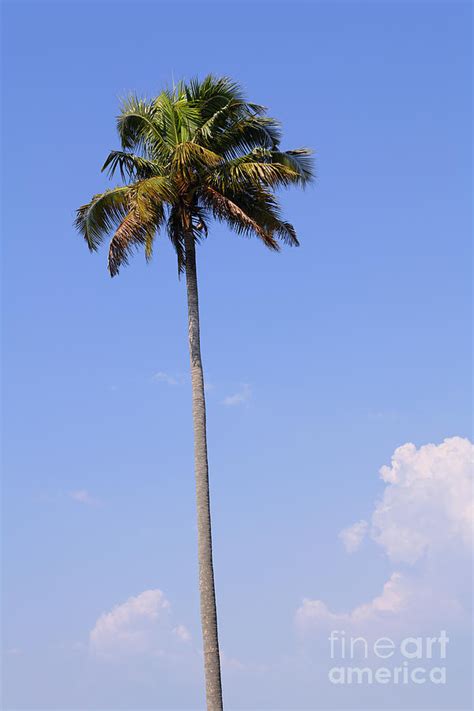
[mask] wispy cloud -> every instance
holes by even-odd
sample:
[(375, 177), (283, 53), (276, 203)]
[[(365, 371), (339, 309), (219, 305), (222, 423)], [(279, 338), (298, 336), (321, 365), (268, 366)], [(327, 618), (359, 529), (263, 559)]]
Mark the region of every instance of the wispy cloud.
[(152, 381), (155, 383), (163, 383), (170, 386), (176, 386), (182, 384), (183, 381), (182, 378), (176, 377), (168, 373), (161, 371), (159, 371), (152, 376)]
[(172, 632), (178, 637), (178, 639), (184, 642), (189, 642), (191, 639), (191, 635), (189, 631), (185, 625), (181, 624), (180, 623), (177, 627), (173, 628)]
[(245, 404), (249, 402), (252, 396), (252, 392), (251, 388), (249, 384), (244, 383), (239, 391), (235, 393), (224, 398), (223, 404), (227, 406), (236, 406)]
[(95, 506), (99, 504), (99, 500), (92, 496), (88, 491), (84, 489), (72, 491), (69, 494), (70, 498), (79, 503), (85, 505), (91, 506)]
[(343, 543), (348, 553), (355, 552), (359, 547), (367, 532), (368, 528), (368, 524), (365, 520), (361, 520), (340, 531), (339, 536)]
[(22, 650), (20, 648), (16, 647), (11, 647), (6, 650), (6, 655), (11, 656), (19, 656), (22, 654)]

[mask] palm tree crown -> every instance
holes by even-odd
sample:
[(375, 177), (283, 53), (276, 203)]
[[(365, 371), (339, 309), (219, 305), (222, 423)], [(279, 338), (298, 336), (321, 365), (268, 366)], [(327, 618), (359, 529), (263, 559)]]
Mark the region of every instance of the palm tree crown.
[(154, 238), (161, 229), (166, 231), (176, 251), (179, 273), (185, 268), (185, 235), (192, 235), (196, 242), (206, 234), (210, 217), (224, 221), (238, 233), (258, 236), (269, 249), (279, 250), (278, 240), (298, 246), (295, 228), (282, 218), (274, 189), (293, 184), (304, 185), (313, 178), (311, 152), (305, 148), (287, 151), (280, 151), (280, 133), (278, 121), (266, 115), (264, 107), (247, 101), (240, 86), (227, 78), (217, 78), (210, 75), (201, 81), (195, 79), (164, 91), (150, 101), (131, 96), (124, 101), (116, 123), (123, 150), (110, 152), (103, 167), (111, 177), (118, 171), (124, 184), (97, 195), (77, 210), (76, 226), (85, 238), (91, 251), (96, 251), (106, 234), (112, 234), (109, 249), (108, 263), (110, 274), (115, 276), (137, 246), (144, 246), (146, 259), (151, 259)]

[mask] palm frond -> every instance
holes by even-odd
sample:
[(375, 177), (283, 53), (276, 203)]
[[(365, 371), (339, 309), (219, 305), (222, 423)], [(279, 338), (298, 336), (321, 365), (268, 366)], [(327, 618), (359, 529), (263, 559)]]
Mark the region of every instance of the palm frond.
[(209, 74), (201, 82), (198, 78), (193, 78), (187, 82), (184, 89), (187, 101), (198, 106), (203, 121), (207, 121), (210, 117), (225, 106), (228, 102), (235, 101), (239, 102), (244, 101), (244, 96), (243, 91), (240, 85), (228, 77), (219, 77)]
[(121, 141), (123, 150), (141, 152), (145, 158), (157, 160), (162, 164), (166, 164), (171, 152), (172, 146), (168, 137), (157, 119), (155, 102), (148, 102), (132, 95), (123, 102), (121, 112), (117, 120), (117, 128)]
[(107, 171), (108, 178), (112, 178), (118, 168), (122, 180), (133, 179), (148, 178), (155, 174), (160, 172), (160, 167), (158, 163), (147, 159), (129, 152), (112, 150), (109, 154), (102, 168), (102, 172)]
[(94, 195), (89, 203), (81, 206), (76, 212), (75, 227), (84, 237), (91, 251), (97, 250), (104, 237), (123, 219), (128, 210), (129, 188), (126, 186), (108, 190), (101, 194)]
[(179, 206), (172, 206), (166, 225), (167, 232), (170, 240), (176, 252), (178, 267), (178, 276), (184, 271), (185, 265), (185, 254), (184, 233)]
[(164, 91), (153, 101), (154, 122), (160, 126), (160, 132), (169, 150), (172, 151), (182, 142), (191, 140), (194, 133), (200, 122), (200, 116), (198, 108), (187, 102), (179, 85), (175, 92)]
[(307, 148), (298, 148), (300, 149), (291, 150), (284, 152), (273, 150), (271, 156), (272, 162), (276, 164), (280, 164), (293, 170), (298, 174), (300, 184), (306, 185), (314, 179), (314, 167), (313, 152)]
[(157, 206), (161, 207), (166, 203), (173, 203), (177, 196), (173, 181), (167, 176), (153, 176), (153, 177), (138, 181), (130, 187), (130, 194), (131, 200), (135, 201), (139, 212), (143, 210), (151, 209), (150, 206)]
[(240, 190), (236, 193), (230, 192), (227, 196), (253, 220), (274, 239), (278, 239), (291, 246), (298, 246), (299, 244), (294, 227), (283, 219), (281, 215), (281, 209), (276, 197), (270, 189), (266, 189), (256, 185), (252, 185), (245, 190)]
[(136, 246), (144, 245), (146, 261), (150, 261), (153, 251), (153, 244), (155, 235), (164, 221), (166, 204), (173, 203), (175, 197), (174, 186), (167, 176), (156, 176), (137, 182), (130, 187), (129, 198), (130, 210), (122, 222), (112, 239), (109, 249), (109, 269), (112, 276), (117, 274), (121, 265), (128, 263), (128, 257)]
[(173, 170), (191, 177), (197, 171), (208, 171), (218, 165), (222, 162), (222, 157), (216, 153), (196, 143), (188, 141), (180, 143), (175, 148), (172, 159)]
[(143, 247), (147, 261), (152, 256), (154, 236), (164, 224), (176, 251), (179, 273), (184, 269), (186, 259), (184, 237), (190, 230), (196, 243), (206, 236), (210, 217), (225, 222), (239, 234), (256, 235), (271, 249), (278, 250), (280, 241), (297, 246), (298, 241), (294, 227), (283, 218), (274, 190), (294, 184), (304, 186), (315, 177), (310, 149), (304, 148), (286, 151), (280, 149), (281, 133), (279, 122), (267, 115), (265, 107), (248, 101), (241, 86), (227, 77), (209, 75), (201, 81), (197, 79), (179, 83), (150, 100), (131, 95), (123, 102), (116, 124), (123, 149), (110, 152), (102, 168), (111, 177), (118, 172), (125, 185), (94, 196), (91, 201), (77, 210), (76, 227), (83, 235), (90, 249), (96, 250), (107, 233), (113, 233), (109, 251), (109, 270), (114, 276), (137, 246)]
[(196, 131), (193, 140), (204, 145), (211, 145), (213, 140), (223, 134), (226, 129), (244, 118), (253, 116), (255, 112), (246, 101), (231, 99), (225, 105), (218, 109), (202, 123)]
[(237, 158), (250, 152), (256, 148), (260, 148), (274, 150), (278, 148), (281, 138), (281, 131), (279, 123), (275, 119), (265, 116), (252, 115), (245, 116), (230, 124), (214, 137), (214, 149), (220, 153), (227, 159)]
[(248, 214), (237, 202), (222, 194), (210, 186), (203, 189), (201, 195), (204, 204), (212, 213), (214, 217), (220, 221), (225, 221), (239, 234), (249, 236), (254, 234), (260, 238), (264, 242), (266, 246), (273, 250), (278, 251), (279, 247), (272, 234)]
[(262, 225), (269, 233), (289, 246), (299, 246), (299, 242), (297, 236), (296, 231), (292, 224), (282, 219), (279, 203), (274, 195), (266, 190), (259, 189), (254, 193), (252, 190), (249, 194), (241, 195), (239, 203), (255, 221)]
[(287, 186), (301, 182), (300, 174), (291, 167), (279, 163), (275, 163), (264, 160), (259, 160), (257, 154), (228, 161), (217, 167), (209, 176), (209, 182), (225, 192), (229, 190), (236, 192), (243, 190), (250, 186), (270, 187), (274, 188)]
[(112, 277), (116, 276), (119, 272), (121, 266), (128, 264), (129, 258), (134, 249), (142, 245), (146, 245), (149, 240), (153, 238), (152, 226), (143, 221), (136, 211), (132, 209), (124, 218), (117, 229), (110, 242), (108, 258), (108, 268)]

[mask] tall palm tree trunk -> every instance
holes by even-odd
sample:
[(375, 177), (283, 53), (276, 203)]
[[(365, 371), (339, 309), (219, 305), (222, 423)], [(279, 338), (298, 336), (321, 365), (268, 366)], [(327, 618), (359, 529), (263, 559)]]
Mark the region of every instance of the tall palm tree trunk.
[(187, 292), (189, 333), (193, 410), (195, 470), (197, 515), (200, 601), (205, 673), (207, 707), (207, 711), (222, 711), (223, 707), (215, 593), (213, 565), (207, 446), (205, 400), (203, 370), (201, 357), (198, 295), (196, 261), (194, 236), (188, 232), (185, 237), (186, 260), (185, 258)]

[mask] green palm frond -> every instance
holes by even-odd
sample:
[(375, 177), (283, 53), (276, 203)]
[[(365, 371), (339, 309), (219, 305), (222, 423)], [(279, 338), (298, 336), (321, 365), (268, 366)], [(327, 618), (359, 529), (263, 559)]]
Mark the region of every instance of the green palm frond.
[(226, 162), (214, 171), (209, 178), (210, 182), (220, 189), (238, 191), (239, 187), (244, 190), (248, 186), (256, 185), (275, 188), (284, 187), (301, 182), (300, 174), (291, 167), (280, 163), (275, 163), (262, 160), (255, 160), (251, 155)]
[(196, 171), (207, 173), (211, 169), (219, 165), (222, 161), (222, 157), (214, 152), (196, 143), (187, 141), (178, 144), (174, 151), (171, 163), (173, 170), (192, 179)]
[(184, 87), (184, 91), (187, 101), (194, 105), (198, 106), (203, 121), (207, 121), (214, 114), (221, 109), (228, 103), (232, 101), (240, 102), (245, 100), (244, 94), (240, 85), (228, 77), (216, 77), (209, 73), (201, 82), (198, 78), (193, 78), (186, 83)]
[(125, 186), (108, 190), (101, 194), (94, 195), (89, 203), (82, 206), (77, 210), (75, 224), (76, 228), (84, 237), (91, 251), (97, 250), (105, 235), (115, 228), (118, 223), (123, 219), (127, 212), (128, 208), (129, 187)]
[(284, 152), (272, 150), (272, 162), (286, 166), (294, 171), (298, 174), (300, 184), (305, 185), (311, 182), (314, 178), (314, 167), (313, 152), (307, 148), (302, 148), (291, 150)]
[(287, 187), (291, 185), (305, 185), (313, 179), (311, 152), (307, 149), (300, 149), (293, 151), (282, 152), (258, 147), (249, 154), (226, 162), (221, 171), (222, 175), (229, 178), (232, 182), (237, 183), (241, 181), (243, 185), (247, 182), (259, 183), (268, 187)]
[(173, 181), (167, 176), (153, 176), (153, 177), (138, 181), (130, 186), (130, 197), (131, 201), (135, 201), (139, 212), (142, 210), (146, 211), (154, 208), (153, 206), (162, 208), (167, 203), (173, 203), (177, 196)]
[(121, 112), (117, 120), (117, 128), (121, 141), (124, 150), (142, 153), (144, 157), (155, 160), (165, 165), (169, 160), (173, 146), (170, 137), (166, 135), (158, 118), (154, 102), (148, 102), (132, 95), (123, 102)]
[(160, 164), (129, 152), (121, 151), (111, 151), (102, 168), (102, 172), (106, 171), (109, 178), (113, 177), (118, 168), (122, 180), (141, 178), (147, 178), (160, 172)]
[(278, 148), (281, 138), (281, 131), (279, 123), (270, 117), (254, 115), (247, 115), (231, 123), (214, 137), (214, 150), (216, 150), (228, 159), (237, 158), (248, 153), (257, 148), (261, 148), (275, 150)]
[(179, 86), (175, 92), (163, 91), (153, 102), (154, 119), (157, 126), (159, 126), (164, 140), (168, 146), (170, 150), (174, 150), (180, 143), (191, 140), (194, 133), (200, 122), (200, 116), (199, 109), (187, 101), (183, 92)]
[(117, 124), (122, 149), (109, 152), (102, 169), (111, 177), (118, 173), (125, 184), (96, 196), (77, 210), (76, 225), (91, 250), (96, 250), (106, 235), (113, 234), (109, 250), (109, 268), (112, 276), (125, 264), (136, 247), (143, 247), (148, 261), (151, 257), (155, 235), (162, 227), (166, 230), (177, 254), (179, 273), (184, 268), (186, 256), (184, 235), (192, 232), (195, 242), (206, 236), (210, 217), (224, 221), (238, 234), (258, 236), (270, 249), (277, 250), (281, 241), (296, 246), (298, 242), (294, 227), (283, 219), (274, 191), (292, 185), (305, 185), (313, 179), (313, 161), (310, 149), (281, 150), (281, 124), (267, 114), (263, 106), (247, 101), (241, 86), (229, 78), (209, 75), (202, 80), (194, 79), (176, 84), (149, 101), (132, 94), (123, 101)]
[(214, 141), (216, 137), (223, 134), (227, 130), (238, 122), (246, 118), (252, 117), (257, 113), (246, 101), (235, 99), (231, 99), (224, 105), (203, 121), (196, 131), (193, 140), (204, 145), (208, 142)]

